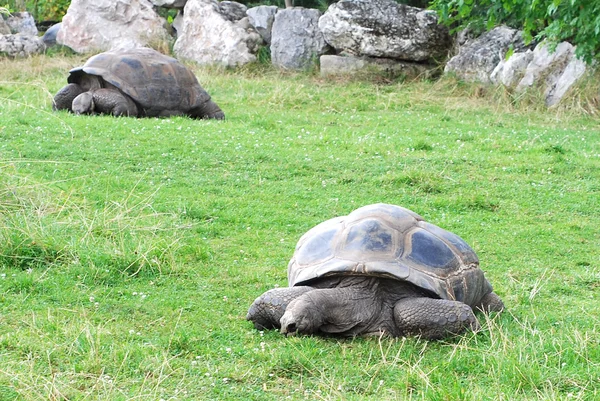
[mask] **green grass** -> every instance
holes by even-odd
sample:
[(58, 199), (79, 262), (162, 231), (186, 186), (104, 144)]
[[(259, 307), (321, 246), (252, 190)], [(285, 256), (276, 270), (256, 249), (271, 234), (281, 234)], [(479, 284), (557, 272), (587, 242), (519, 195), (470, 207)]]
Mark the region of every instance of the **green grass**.
[[(559, 110), (546, 110), (527, 98), (450, 82), (390, 83), (344, 80), (324, 81), (312, 75), (279, 73), (258, 67), (234, 71), (196, 70), (200, 81), (228, 116), (225, 122), (191, 120), (186, 118), (144, 119), (76, 116), (51, 111), (51, 96), (65, 84), (68, 69), (83, 62), (83, 57), (44, 56), (23, 60), (0, 60), (0, 400), (506, 400), (596, 400), (600, 398), (600, 127), (592, 109), (578, 105), (589, 89), (582, 88)], [(483, 330), (436, 343), (416, 339), (284, 337), (275, 332), (258, 332), (244, 319), (248, 306), (265, 290), (286, 284), (286, 267), (299, 237), (316, 223), (378, 201), (409, 207), (433, 223), (459, 234), (478, 252), (485, 273), (508, 308), (505, 313), (481, 319)]]

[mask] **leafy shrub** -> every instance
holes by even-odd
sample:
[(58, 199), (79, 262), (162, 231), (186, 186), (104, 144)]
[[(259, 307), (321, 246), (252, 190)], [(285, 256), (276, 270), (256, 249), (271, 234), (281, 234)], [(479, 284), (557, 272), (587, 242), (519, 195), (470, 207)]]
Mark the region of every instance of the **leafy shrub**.
[(30, 13), (37, 22), (46, 21), (60, 21), (66, 13), (71, 1), (72, 0), (8, 0), (5, 6), (6, 9), (11, 12), (17, 12), (26, 11)]
[(554, 0), (434, 0), (430, 7), (438, 12), (441, 22), (451, 26), (456, 30), (468, 27), (476, 30), (489, 29), (500, 24), (504, 24), (524, 31), (525, 38), (530, 41), (534, 39), (539, 41), (547, 39), (551, 47), (562, 41), (568, 41), (577, 46), (576, 55), (590, 63), (594, 59), (600, 59), (600, 2), (587, 0), (572, 0), (566, 1)]
[(66, 13), (71, 1), (69, 0), (29, 0), (26, 7), (31, 11), (37, 21), (60, 21)]

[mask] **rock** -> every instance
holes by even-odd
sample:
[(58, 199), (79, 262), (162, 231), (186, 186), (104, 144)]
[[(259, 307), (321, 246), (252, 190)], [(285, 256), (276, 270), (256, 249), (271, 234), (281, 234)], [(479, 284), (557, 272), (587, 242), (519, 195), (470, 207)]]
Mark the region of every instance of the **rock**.
[(235, 22), (240, 20), (243, 18), (247, 17), (246, 10), (247, 12), (247, 6), (237, 2), (231, 1), (222, 1), (218, 3), (219, 9), (221, 14), (230, 21)]
[(156, 7), (170, 8), (179, 9), (183, 9), (187, 0), (150, 0), (151, 3)]
[(175, 34), (177, 37), (179, 33), (182, 29), (183, 25), (183, 14), (182, 10), (179, 10), (172, 23), (172, 27), (175, 32)]
[(294, 8), (287, 8), (276, 12), (272, 28), (271, 45), (271, 58), (273, 64), (281, 68), (298, 70), (307, 69), (313, 66), (318, 58), (329, 50), (329, 47), (325, 41), (321, 32), (318, 27), (318, 22), (321, 14), (317, 9)]
[(181, 27), (178, 31), (178, 38), (174, 46), (174, 51), (178, 57), (194, 61), (203, 64), (219, 64), (225, 66), (233, 66), (245, 64), (256, 60), (255, 54), (262, 39), (258, 33), (249, 25), (248, 20), (244, 18), (234, 23), (222, 14), (217, 0), (188, 0), (184, 9)]
[(155, 12), (151, 3), (147, 0), (72, 0), (67, 12), (62, 21), (62, 26), (57, 35), (57, 42), (71, 48), (77, 52), (82, 53), (119, 48), (128, 49), (136, 47), (161, 45), (168, 42), (170, 36), (166, 28), (167, 22)]
[(358, 56), (380, 57), (414, 61), (445, 58), (451, 46), (451, 40), (447, 28), (438, 24), (438, 18), (435, 12), (396, 3), (394, 0), (342, 0), (331, 5), (319, 21), (319, 27), (326, 41), (339, 52), (343, 51)]
[(56, 39), (58, 32), (60, 29), (62, 25), (62, 23), (58, 23), (53, 25), (44, 33), (44, 34), (42, 38), (43, 41), (46, 46), (49, 47), (56, 45)]
[(539, 86), (543, 91), (545, 98), (545, 102), (547, 106), (552, 106), (558, 103), (562, 99), (569, 89), (583, 74), (586, 70), (586, 66), (584, 62), (576, 58), (575, 53), (575, 47), (567, 42), (561, 42), (556, 47), (555, 52), (550, 52), (545, 43), (538, 44), (533, 52), (533, 57), (531, 61), (528, 65), (522, 80), (517, 84), (516, 91), (522, 91), (533, 86)]
[(6, 20), (6, 23), (9, 27), (11, 31), (10, 33), (15, 34), (20, 33), (18, 34), (33, 36), (37, 36), (38, 32), (33, 16), (27, 12), (16, 12), (11, 14), (10, 14)]
[(0, 35), (8, 35), (12, 34), (10, 27), (5, 21), (0, 14)]
[(566, 41), (558, 44), (554, 52), (550, 52), (544, 42), (540, 44), (532, 51), (518, 52), (513, 53), (508, 60), (501, 60), (490, 76), (490, 81), (495, 84), (500, 84), (510, 89), (520, 92), (532, 87), (538, 87), (542, 92), (545, 98), (545, 105), (550, 106), (558, 104), (568, 91), (586, 71), (586, 64), (575, 56), (575, 48)]
[(389, 77), (403, 77), (407, 79), (413, 79), (419, 77), (430, 77), (434, 75), (434, 69), (430, 66), (420, 63), (391, 59), (364, 57), (329, 55), (322, 55), (320, 58), (320, 76), (328, 76), (346, 74), (356, 74), (362, 72), (372, 72), (378, 74), (384, 74)]
[(9, 35), (0, 35), (0, 55), (5, 55), (11, 57), (26, 57), (34, 54), (41, 53), (46, 49), (41, 37), (28, 35), (16, 34), (11, 34)]
[(274, 19), (276, 14), (278, 10), (277, 6), (264, 6), (259, 6), (248, 9), (246, 13), (248, 15), (250, 24), (254, 27), (261, 36), (266, 44), (271, 44), (271, 32)]
[(525, 50), (526, 48), (523, 41), (522, 32), (505, 26), (499, 26), (487, 32), (478, 38), (468, 41), (464, 46), (460, 47), (458, 55), (451, 58), (446, 65), (444, 69), (445, 73), (454, 73), (457, 77), (466, 81), (472, 81), (486, 83), (490, 83), (490, 75), (501, 60), (501, 58), (509, 49), (512, 46), (515, 51)]
[(19, 57), (25, 57), (42, 52), (46, 49), (44, 43), (41, 38), (37, 36), (38, 32), (35, 22), (31, 14), (24, 12), (11, 13), (6, 19), (0, 14), (0, 56)]
[(553, 106), (559, 103), (568, 92), (573, 85), (581, 78), (587, 69), (586, 62), (575, 57), (572, 57), (563, 72), (558, 78), (553, 87), (551, 88), (546, 97), (545, 102), (548, 107)]
[(533, 52), (529, 49), (525, 52), (517, 52), (512, 54), (508, 60), (501, 59), (501, 60), (492, 72), (490, 76), (490, 81), (495, 84), (501, 84), (508, 88), (515, 88), (524, 76), (527, 66), (533, 58)]
[(542, 43), (535, 48), (533, 52), (533, 57), (531, 61), (528, 65), (524, 75), (522, 79), (517, 86), (517, 90), (520, 91), (532, 86), (542, 80), (548, 81), (552, 76), (556, 77), (561, 74), (574, 54), (574, 47), (566, 41), (558, 44), (554, 52), (550, 52), (547, 46)]

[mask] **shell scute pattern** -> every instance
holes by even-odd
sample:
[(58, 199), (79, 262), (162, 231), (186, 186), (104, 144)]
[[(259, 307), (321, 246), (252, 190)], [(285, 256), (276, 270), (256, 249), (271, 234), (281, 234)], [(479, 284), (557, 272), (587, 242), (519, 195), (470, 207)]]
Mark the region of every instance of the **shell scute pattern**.
[(422, 269), (430, 272), (433, 274), (445, 276), (459, 268), (461, 264), (461, 261), (456, 253), (448, 246), (446, 242), (425, 229), (416, 228), (406, 235), (407, 245), (407, 252), (400, 258), (406, 258)]
[(395, 230), (389, 227), (385, 224), (377, 219), (371, 218), (366, 218), (356, 223), (348, 226), (345, 231), (347, 235), (340, 242), (340, 248), (337, 253), (344, 255), (350, 255), (355, 253), (367, 258), (375, 256), (380, 258), (393, 255), (396, 235)]
[(407, 209), (398, 206), (385, 204), (376, 204), (360, 208), (344, 217), (339, 217), (323, 222), (307, 232), (299, 241), (295, 253), (288, 266), (288, 279), (290, 286), (305, 285), (322, 277), (334, 275), (367, 275), (405, 280), (441, 298), (461, 300), (473, 292), (468, 289), (488, 285), (483, 273), (478, 267), (478, 260), (474, 251), (459, 236), (423, 220), (421, 216)]

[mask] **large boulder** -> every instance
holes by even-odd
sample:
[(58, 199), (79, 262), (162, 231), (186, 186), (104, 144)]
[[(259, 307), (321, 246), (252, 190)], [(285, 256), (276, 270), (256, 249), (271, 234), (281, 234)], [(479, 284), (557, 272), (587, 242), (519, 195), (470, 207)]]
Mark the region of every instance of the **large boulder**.
[(7, 16), (6, 19), (0, 14), (0, 56), (17, 57), (24, 57), (43, 52), (46, 48), (42, 39), (37, 36), (38, 32), (35, 22), (31, 14), (24, 12), (16, 12)]
[(517, 51), (525, 50), (522, 32), (505, 26), (499, 26), (487, 32), (476, 39), (468, 41), (465, 45), (460, 47), (458, 54), (450, 59), (443, 70), (447, 73), (453, 73), (459, 78), (467, 81), (476, 82), (491, 83), (490, 75), (501, 60), (501, 57), (511, 48)]
[(179, 9), (183, 9), (187, 0), (150, 0), (151, 3), (156, 7), (168, 8)]
[(451, 40), (447, 28), (438, 24), (438, 17), (435, 12), (400, 4), (393, 0), (342, 0), (331, 5), (319, 21), (319, 27), (328, 43), (339, 52), (349, 53), (358, 56), (380, 57), (412, 61), (423, 61), (431, 59), (440, 59), (446, 56), (451, 46)]
[(8, 35), (12, 34), (12, 32), (9, 25), (5, 22), (4, 18), (0, 15), (0, 35)]
[(490, 81), (494, 84), (501, 84), (508, 88), (515, 88), (522, 79), (529, 64), (533, 58), (533, 51), (529, 49), (526, 51), (513, 53), (508, 59), (502, 58), (490, 75)]
[(28, 35), (16, 34), (10, 34), (8, 35), (0, 35), (0, 56), (5, 55), (11, 57), (25, 57), (42, 52), (46, 49), (41, 37)]
[(127, 49), (145, 46), (157, 46), (166, 43), (169, 38), (166, 20), (157, 14), (149, 0), (72, 0), (67, 12), (62, 21), (62, 26), (57, 35), (57, 42), (71, 48), (76, 52), (83, 53), (114, 49), (114, 48)]
[(490, 82), (497, 85), (502, 85), (511, 90), (522, 92), (533, 87), (537, 88), (544, 96), (546, 106), (553, 106), (559, 103), (577, 81), (582, 77), (586, 70), (586, 64), (575, 56), (575, 47), (567, 42), (560, 42), (552, 52), (544, 41), (536, 46), (534, 50), (530, 50), (513, 52), (506, 60), (501, 52), (498, 56), (500, 60), (488, 78), (484, 75), (487, 69), (482, 69), (475, 78), (481, 82)]
[(271, 31), (275, 16), (278, 10), (278, 6), (269, 6), (263, 5), (248, 9), (247, 12), (250, 24), (254, 27), (261, 36), (266, 44), (271, 44)]
[(247, 17), (247, 7), (243, 4), (233, 1), (220, 1), (218, 4), (220, 13), (226, 18), (231, 21), (235, 22)]
[(230, 20), (230, 15), (225, 15), (216, 0), (188, 0), (184, 9), (182, 18), (179, 23), (178, 36), (174, 46), (174, 52), (178, 57), (194, 61), (201, 64), (216, 64), (226, 66), (235, 66), (245, 64), (257, 60), (255, 55), (262, 40), (259, 34), (250, 26), (247, 17), (235, 22)]
[(542, 80), (548, 81), (560, 75), (574, 54), (574, 47), (567, 42), (562, 42), (555, 47), (554, 51), (550, 51), (547, 46), (543, 43), (535, 48), (532, 54), (532, 59), (528, 65), (522, 79), (517, 86), (517, 90), (522, 90), (532, 86)]
[(33, 16), (27, 12), (16, 12), (10, 14), (6, 20), (6, 23), (9, 27), (12, 34), (17, 34), (33, 36), (37, 36), (38, 32)]
[(537, 86), (541, 88), (545, 97), (545, 102), (547, 106), (552, 106), (558, 103), (564, 96), (571, 87), (586, 71), (586, 64), (575, 56), (575, 47), (567, 42), (562, 42), (557, 45), (555, 50), (551, 51), (545, 43), (541, 43), (534, 49), (532, 59), (526, 69), (523, 77), (516, 87), (516, 91), (522, 91), (533, 86)]
[(353, 75), (363, 73), (370, 74), (372, 73), (392, 78), (401, 77), (407, 79), (413, 79), (421, 77), (430, 77), (434, 75), (436, 70), (426, 64), (414, 62), (382, 58), (364, 57), (333, 55), (322, 55), (320, 58), (320, 76)]
[(573, 85), (583, 76), (587, 69), (586, 62), (573, 56), (567, 65), (547, 94), (545, 100), (546, 106), (553, 106), (559, 103), (570, 90)]
[(318, 21), (321, 16), (321, 12), (315, 9), (295, 8), (283, 9), (276, 13), (272, 27), (271, 46), (271, 57), (273, 65), (286, 69), (299, 70), (308, 69), (315, 65), (318, 57), (326, 53), (330, 49), (318, 27)]

